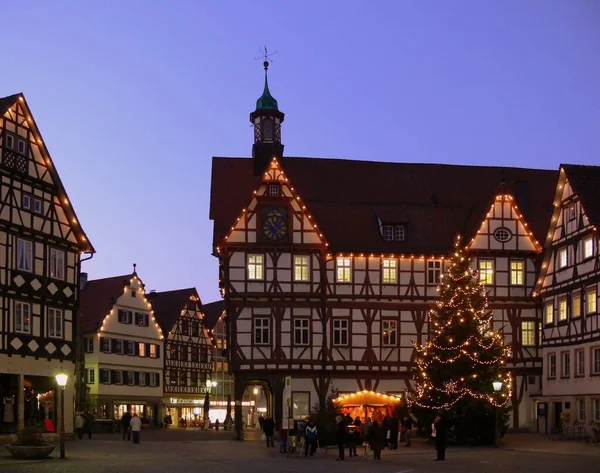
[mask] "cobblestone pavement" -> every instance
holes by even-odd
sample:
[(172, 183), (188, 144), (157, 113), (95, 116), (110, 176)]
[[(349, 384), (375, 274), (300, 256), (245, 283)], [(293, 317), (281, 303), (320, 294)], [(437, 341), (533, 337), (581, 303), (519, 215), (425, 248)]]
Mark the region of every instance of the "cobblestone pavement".
[[(262, 442), (253, 441), (239, 442), (224, 439), (207, 441), (178, 438), (185, 433), (158, 432), (152, 433), (143, 432), (142, 443), (136, 446), (129, 442), (115, 441), (119, 437), (114, 436), (109, 439), (98, 438), (67, 443), (67, 460), (58, 460), (58, 448), (51, 459), (33, 462), (16, 461), (5, 455), (4, 451), (0, 451), (0, 473), (169, 473), (173, 472), (182, 473), (232, 473), (236, 472), (253, 473), (277, 472), (294, 473), (320, 472), (335, 473), (429, 473), (433, 472), (456, 473), (508, 473), (527, 472), (562, 473), (567, 472), (580, 473), (600, 471), (596, 446), (580, 445), (589, 449), (583, 454), (568, 454), (569, 444), (540, 439), (530, 442), (524, 437), (507, 448), (464, 448), (448, 449), (446, 462), (433, 462), (434, 453), (431, 447), (423, 442), (416, 444), (414, 449), (401, 449), (392, 452), (384, 451), (382, 461), (375, 462), (361, 456), (340, 462), (336, 461), (337, 450), (328, 450), (327, 455), (308, 458), (279, 454), (277, 448), (267, 449)], [(523, 444), (536, 451), (515, 451)], [(175, 441), (156, 440), (157, 438), (171, 438)]]

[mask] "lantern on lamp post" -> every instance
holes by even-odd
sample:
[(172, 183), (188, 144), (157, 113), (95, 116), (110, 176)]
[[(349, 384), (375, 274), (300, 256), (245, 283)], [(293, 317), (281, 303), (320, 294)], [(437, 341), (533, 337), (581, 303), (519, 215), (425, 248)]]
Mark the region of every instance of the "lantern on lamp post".
[(60, 459), (65, 459), (65, 446), (64, 409), (64, 391), (66, 387), (68, 380), (68, 373), (67, 375), (61, 367), (61, 371), (55, 375), (56, 382), (60, 389), (60, 406), (59, 410), (60, 416), (60, 430), (59, 434), (60, 438)]
[[(494, 444), (497, 448), (499, 445), (499, 440), (500, 434), (498, 414), (499, 410), (497, 406), (494, 406), (495, 415), (494, 440)], [(504, 383), (500, 380), (492, 381), (492, 385), (495, 393), (499, 393), (502, 389)]]

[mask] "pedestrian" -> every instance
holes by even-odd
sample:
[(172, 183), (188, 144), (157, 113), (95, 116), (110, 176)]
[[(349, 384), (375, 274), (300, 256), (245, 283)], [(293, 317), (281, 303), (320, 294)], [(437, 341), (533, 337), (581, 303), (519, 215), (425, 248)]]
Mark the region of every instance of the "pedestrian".
[(447, 425), (440, 411), (437, 415), (434, 421), (432, 434), (435, 438), (437, 454), (435, 461), (445, 461), (445, 455), (447, 435)]
[(77, 435), (79, 439), (83, 439), (82, 431), (83, 433), (84, 425), (85, 421), (81, 412), (77, 412), (76, 414), (75, 421), (75, 430)]
[(346, 420), (340, 416), (336, 416), (337, 432), (338, 454), (337, 460), (343, 462), (345, 453), (344, 450), (347, 439), (347, 427)]
[(275, 429), (275, 423), (273, 418), (269, 415), (263, 420), (263, 431), (266, 437), (266, 441), (267, 447), (275, 447), (273, 438)]
[(215, 422), (215, 431), (219, 431), (220, 422), (218, 418)]
[(404, 418), (403, 422), (403, 426), (405, 438), (405, 447), (411, 447), (411, 443), (412, 431), (413, 423), (412, 419), (409, 414)]
[(310, 456), (314, 456), (315, 451), (316, 453), (318, 438), (318, 431), (311, 418), (310, 420), (309, 418), (305, 433), (306, 444), (305, 449), (305, 457), (308, 456), (309, 450), (310, 446)]
[(125, 441), (125, 440), (129, 441), (131, 438), (131, 434), (130, 425), (132, 417), (128, 410), (123, 415), (121, 421), (121, 426), (123, 430), (123, 435), (122, 440)]
[(142, 422), (140, 418), (138, 417), (136, 413), (135, 412), (132, 418), (131, 417), (130, 426), (133, 438), (133, 443), (135, 444), (139, 444), (140, 442), (140, 434), (142, 426)]
[(390, 419), (390, 436), (391, 448), (393, 449), (397, 449), (398, 445), (399, 423), (400, 423), (398, 418), (396, 414), (394, 414)]
[(379, 426), (379, 424), (376, 420), (372, 425), (368, 432), (368, 436), (367, 438), (372, 449), (374, 454), (374, 460), (381, 460), (381, 450), (383, 449), (385, 442), (385, 432), (383, 428)]
[(264, 418), (261, 414), (258, 418), (258, 421), (261, 432), (263, 429)]
[(83, 417), (84, 417), (83, 433), (88, 435), (88, 439), (92, 439), (92, 422), (93, 418), (90, 412), (86, 411)]

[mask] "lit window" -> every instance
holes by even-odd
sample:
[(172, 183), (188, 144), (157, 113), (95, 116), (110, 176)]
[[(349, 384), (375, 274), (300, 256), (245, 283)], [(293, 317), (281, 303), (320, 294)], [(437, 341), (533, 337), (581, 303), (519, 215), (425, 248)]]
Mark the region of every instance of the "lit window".
[(521, 321), (521, 345), (528, 347), (535, 346), (535, 321)]
[(262, 280), (264, 271), (263, 270), (263, 255), (248, 255), (248, 280)]
[(570, 352), (563, 352), (562, 355), (562, 377), (570, 377)]
[(586, 294), (587, 300), (586, 309), (587, 307), (587, 314), (591, 314), (596, 312), (597, 310), (597, 294), (595, 289), (591, 289), (593, 290), (589, 290)]
[(479, 269), (480, 279), (483, 284), (488, 285), (492, 285), (493, 283), (494, 270), (493, 267), (493, 260), (479, 260)]
[(383, 346), (391, 347), (395, 347), (397, 344), (397, 322), (392, 320), (382, 320), (382, 336)]
[(583, 350), (578, 350), (575, 352), (576, 356), (576, 367), (575, 376), (581, 377), (585, 375), (585, 351)]
[(309, 319), (294, 319), (294, 345), (309, 345)]
[(428, 261), (428, 285), (437, 285), (439, 282), (441, 274), (441, 261)]
[(404, 241), (405, 239), (405, 229), (404, 225), (396, 225), (394, 229), (394, 236), (395, 240), (400, 241)]
[(294, 281), (309, 281), (309, 256), (294, 256)]
[(49, 265), (50, 277), (56, 279), (60, 280), (64, 280), (65, 276), (64, 272), (65, 266), (65, 252), (51, 247), (50, 252), (50, 260)]
[(574, 318), (579, 317), (581, 314), (581, 297), (580, 293), (574, 293), (572, 296), (572, 306), (571, 311), (573, 319)]
[(149, 347), (149, 357), (152, 358), (158, 358), (158, 352), (157, 348), (158, 346), (154, 344), (150, 344)]
[(336, 259), (337, 273), (337, 282), (351, 282), (351, 259), (344, 257), (339, 257)]
[(545, 305), (545, 323), (548, 324), (552, 324), (554, 320), (553, 316), (554, 308), (553, 303), (549, 303)]
[(254, 343), (257, 345), (268, 345), (270, 342), (270, 319), (265, 317), (263, 318), (254, 318)]
[(32, 267), (33, 259), (33, 243), (27, 240), (17, 239), (17, 269), (30, 272), (34, 269)]
[(548, 355), (548, 377), (551, 378), (555, 378), (556, 376), (556, 354), (553, 353)]
[(348, 346), (348, 320), (344, 319), (333, 319), (333, 346)]
[(31, 333), (31, 308), (30, 304), (21, 302), (15, 302), (14, 327), (14, 331), (18, 333), (23, 333), (27, 334)]
[(59, 309), (48, 308), (48, 336), (56, 338), (62, 338), (63, 334), (63, 311)]
[(583, 240), (583, 257), (584, 259), (589, 258), (593, 256), (593, 237), (588, 237)]
[(392, 225), (384, 225), (383, 228), (383, 236), (385, 241), (393, 241), (394, 237), (394, 229)]
[(280, 193), (280, 185), (277, 183), (270, 183), (268, 189), (268, 195), (271, 197), (279, 197)]
[(524, 283), (524, 261), (510, 261), (510, 271), (511, 285), (516, 286), (522, 286)]
[(382, 263), (383, 281), (384, 284), (395, 284), (397, 280), (397, 259), (383, 259)]
[(558, 264), (559, 268), (564, 268), (566, 267), (568, 262), (567, 257), (567, 249), (568, 248), (564, 247), (558, 250)]
[(567, 299), (560, 299), (559, 301), (558, 320), (559, 322), (567, 320)]
[(138, 355), (141, 357), (145, 357), (146, 355), (146, 347), (145, 343), (141, 342), (139, 342), (138, 345)]

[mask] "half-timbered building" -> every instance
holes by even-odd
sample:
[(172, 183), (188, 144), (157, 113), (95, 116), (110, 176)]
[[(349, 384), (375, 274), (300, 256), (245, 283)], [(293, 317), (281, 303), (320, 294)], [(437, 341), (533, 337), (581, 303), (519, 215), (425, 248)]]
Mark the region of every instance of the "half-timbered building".
[(125, 412), (136, 413), (151, 424), (157, 424), (160, 419), (160, 412), (163, 390), (163, 333), (155, 318), (152, 306), (146, 297), (144, 285), (135, 270), (131, 274), (89, 281), (82, 285), (79, 325), (85, 354), (84, 375), (87, 386), (87, 406), (97, 419), (121, 419)]
[(201, 300), (195, 288), (162, 292), (149, 292), (148, 297), (154, 311), (154, 316), (166, 337), (164, 341), (164, 377), (162, 407), (163, 417), (162, 421), (175, 426), (179, 425), (179, 419), (185, 419), (187, 426), (203, 417), (205, 394), (212, 391), (211, 375), (211, 358), (213, 345), (206, 327), (201, 307)]
[[(281, 129), (284, 117), (265, 80), (264, 91), (249, 119), (255, 128), (252, 158), (213, 157), (210, 217), (214, 222), (214, 255), (219, 258), (219, 280), (225, 303), (230, 366), (235, 378), (235, 400), (240, 401), (247, 384), (262, 384), (273, 396), (271, 405), (276, 419), (304, 416), (334, 388), (343, 393), (366, 389), (389, 394), (402, 394), (410, 389), (410, 372), (415, 354), (413, 342), (420, 342), (428, 336), (427, 310), (435, 303), (437, 282), (453, 246), (454, 236), (461, 234), (488, 289), (495, 327), (513, 347), (510, 366), (514, 374), (512, 426), (528, 425), (534, 418), (532, 395), (541, 393), (541, 359), (536, 304), (531, 295), (536, 281), (536, 270), (552, 209), (552, 197), (557, 176), (555, 171), (513, 168), (357, 161), (284, 156)], [(283, 403), (284, 377), (292, 377), (291, 403)]]
[(550, 432), (554, 429), (559, 431), (575, 427), (589, 428), (590, 424), (600, 422), (600, 316), (597, 303), (600, 279), (600, 262), (598, 248), (598, 229), (600, 225), (600, 166), (561, 165), (554, 198), (554, 208), (545, 242), (545, 253), (537, 289), (542, 299), (540, 319), (543, 324), (542, 352), (544, 361), (543, 384), (543, 396), (539, 399), (546, 404), (543, 429)]
[(70, 377), (65, 393), (65, 431), (73, 432), (73, 385), (75, 346), (76, 315), (78, 310), (80, 265), (84, 254), (94, 254), (94, 249), (84, 233), (26, 100), (21, 93), (0, 99), (0, 432), (14, 432), (26, 424), (37, 423), (57, 432), (56, 382), (54, 376), (63, 369)]

